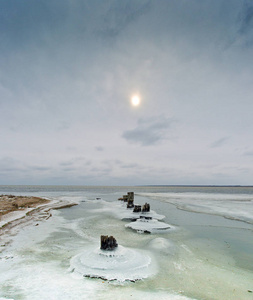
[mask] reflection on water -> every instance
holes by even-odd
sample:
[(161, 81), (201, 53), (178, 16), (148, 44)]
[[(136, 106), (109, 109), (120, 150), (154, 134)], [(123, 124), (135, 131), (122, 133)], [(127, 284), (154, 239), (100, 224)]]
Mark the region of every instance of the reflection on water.
[[(0, 193), (29, 194), (51, 197), (66, 197), (80, 201), (80, 205), (67, 209), (53, 212), (53, 218), (46, 221), (40, 222), (39, 226), (31, 226), (23, 229), (10, 245), (0, 255), (0, 268), (1, 272), (0, 285), (0, 298), (13, 299), (136, 299), (252, 299), (252, 294), (248, 291), (253, 290), (253, 261), (252, 257), (253, 249), (252, 235), (253, 225), (228, 219), (216, 215), (206, 214), (178, 209), (172, 199), (177, 199), (182, 204), (202, 205), (201, 201), (212, 202), (218, 208), (229, 204), (228, 198), (244, 199), (248, 197), (249, 202), (253, 199), (253, 188), (173, 187), (98, 187), (0, 187)], [(120, 245), (141, 251), (146, 250), (157, 264), (158, 271), (156, 275), (134, 283), (125, 283), (109, 282), (97, 279), (91, 279), (83, 278), (69, 271), (70, 261), (74, 256), (84, 252), (89, 248), (99, 244), (99, 238), (101, 234), (115, 236)], [(157, 213), (165, 215), (164, 222), (174, 225), (179, 229), (167, 233), (159, 234), (139, 234), (132, 230), (125, 227), (126, 222), (120, 220), (113, 212), (114, 203), (118, 205), (117, 198), (128, 191), (135, 191), (135, 202), (141, 204), (148, 202)], [(105, 201), (95, 201), (95, 197), (100, 197)]]

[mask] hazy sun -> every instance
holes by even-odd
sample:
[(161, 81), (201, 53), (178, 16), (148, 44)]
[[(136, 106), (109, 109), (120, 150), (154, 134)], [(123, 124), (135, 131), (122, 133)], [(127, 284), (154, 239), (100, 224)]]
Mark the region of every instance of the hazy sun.
[(137, 95), (133, 95), (131, 98), (131, 102), (133, 106), (138, 106), (140, 103), (140, 97)]

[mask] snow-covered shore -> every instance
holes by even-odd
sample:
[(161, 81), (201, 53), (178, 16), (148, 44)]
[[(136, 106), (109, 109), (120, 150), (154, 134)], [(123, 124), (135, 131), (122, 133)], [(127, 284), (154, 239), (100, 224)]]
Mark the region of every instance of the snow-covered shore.
[(48, 200), (46, 202), (41, 204), (35, 205), (31, 207), (27, 207), (23, 209), (17, 209), (10, 212), (1, 216), (0, 217), (0, 234), (2, 242), (0, 246), (3, 246), (10, 242), (10, 238), (16, 234), (20, 228), (34, 223), (35, 226), (39, 225), (40, 221), (49, 219), (52, 216), (51, 211), (53, 209), (58, 209), (70, 207), (79, 204), (76, 202), (74, 202), (68, 199), (54, 198), (44, 198), (44, 200)]

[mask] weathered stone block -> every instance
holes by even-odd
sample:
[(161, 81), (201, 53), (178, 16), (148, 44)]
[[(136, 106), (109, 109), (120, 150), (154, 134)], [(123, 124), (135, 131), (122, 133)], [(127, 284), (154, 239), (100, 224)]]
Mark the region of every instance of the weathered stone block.
[(133, 213), (134, 212), (141, 212), (141, 205), (134, 205)]
[(127, 208), (133, 208), (134, 206), (133, 199), (128, 199)]
[(128, 195), (123, 195), (123, 201), (126, 202), (128, 201)]
[(118, 248), (118, 245), (116, 239), (112, 236), (105, 235), (107, 236), (101, 235), (101, 244), (100, 249), (105, 250), (114, 250), (117, 246)]
[(150, 212), (150, 204), (146, 203), (145, 203), (142, 208), (142, 212)]

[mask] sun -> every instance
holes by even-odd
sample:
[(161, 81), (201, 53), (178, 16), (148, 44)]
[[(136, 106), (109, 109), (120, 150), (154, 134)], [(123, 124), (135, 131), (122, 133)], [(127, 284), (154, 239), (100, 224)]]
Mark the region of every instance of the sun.
[(140, 103), (140, 97), (137, 95), (133, 95), (131, 98), (131, 102), (133, 106), (138, 106)]

